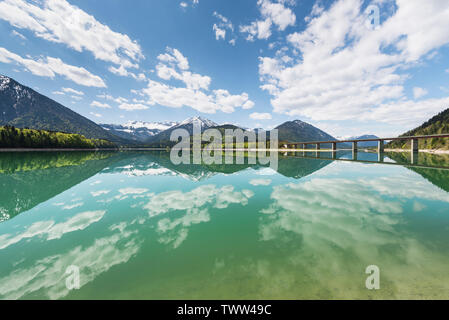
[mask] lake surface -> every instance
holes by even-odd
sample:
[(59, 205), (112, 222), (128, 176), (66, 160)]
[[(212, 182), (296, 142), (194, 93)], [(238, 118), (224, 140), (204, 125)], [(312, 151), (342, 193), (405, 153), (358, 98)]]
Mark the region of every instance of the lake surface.
[[(302, 154), (280, 156), (278, 171), (259, 165), (173, 165), (165, 152), (140, 152), (106, 153), (67, 152), (63, 153), (0, 153), (0, 298), (5, 299), (386, 299), (449, 299), (449, 171), (389, 164), (396, 162), (406, 164), (411, 160), (408, 154), (388, 154), (380, 164), (322, 159), (304, 158)], [(369, 290), (365, 287), (366, 267), (374, 264), (380, 268), (380, 290)], [(66, 269), (71, 266), (79, 267), (81, 289), (68, 291)], [(448, 158), (419, 154), (418, 164), (449, 167)], [(377, 154), (359, 153), (358, 160), (377, 161)], [(352, 154), (338, 154), (341, 159), (352, 160)]]

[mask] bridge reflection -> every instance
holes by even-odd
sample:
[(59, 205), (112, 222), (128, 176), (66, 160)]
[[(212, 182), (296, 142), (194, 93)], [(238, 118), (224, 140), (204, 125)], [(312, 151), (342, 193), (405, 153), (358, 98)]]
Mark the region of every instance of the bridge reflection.
[(406, 156), (402, 153), (394, 152), (373, 152), (341, 151), (334, 152), (330, 151), (329, 152), (325, 151), (287, 151), (285, 152), (281, 152), (282, 155), (290, 157), (309, 159), (315, 159), (337, 161), (357, 162), (362, 163), (391, 165), (402, 166), (413, 168), (431, 168), (449, 170), (449, 164), (447, 161), (443, 161), (437, 164), (419, 163), (420, 155), (418, 152), (409, 153), (410, 157)]

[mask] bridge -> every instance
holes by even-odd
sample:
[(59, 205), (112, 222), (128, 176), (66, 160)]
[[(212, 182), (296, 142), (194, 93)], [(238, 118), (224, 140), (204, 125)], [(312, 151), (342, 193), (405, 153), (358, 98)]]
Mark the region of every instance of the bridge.
[[(294, 143), (290, 142), (281, 144), (287, 149), (298, 150), (302, 151), (305, 150), (310, 151), (309, 145), (314, 145), (316, 151), (320, 151), (323, 144), (331, 144), (331, 152), (337, 152), (337, 144), (346, 143), (351, 143), (353, 152), (358, 152), (358, 143), (363, 142), (377, 142), (377, 151), (380, 153), (384, 152), (385, 148), (385, 141), (411, 141), (411, 147), (410, 151), (413, 153), (415, 152), (419, 152), (418, 142), (423, 139), (444, 138), (449, 138), (449, 133), (447, 134), (426, 135), (418, 136), (411, 136), (388, 138), (374, 138), (370, 139), (348, 140), (319, 141), (303, 142), (298, 142)], [(297, 147), (301, 145), (301, 148)]]
[(408, 163), (404, 162), (392, 162), (384, 161), (384, 154), (378, 157), (377, 161), (373, 160), (367, 160), (357, 159), (357, 157), (351, 159), (347, 158), (336, 157), (334, 152), (332, 157), (326, 157), (318, 153), (314, 156), (307, 155), (307, 152), (301, 152), (304, 154), (300, 155), (295, 152), (286, 152), (286, 156), (290, 158), (307, 159), (324, 160), (331, 161), (350, 162), (354, 162), (368, 164), (380, 164), (392, 166), (399, 166), (411, 168), (437, 169), (442, 170), (449, 171), (449, 167), (445, 166), (437, 165), (433, 165), (419, 164), (415, 162)]

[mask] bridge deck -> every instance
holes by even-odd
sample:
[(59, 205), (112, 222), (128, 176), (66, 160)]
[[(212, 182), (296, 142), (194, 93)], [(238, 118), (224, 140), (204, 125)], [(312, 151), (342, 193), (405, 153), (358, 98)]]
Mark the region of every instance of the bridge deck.
[(407, 140), (421, 139), (444, 138), (449, 138), (449, 133), (447, 134), (430, 135), (418, 136), (397, 137), (391, 138), (379, 138), (352, 140), (342, 140), (322, 141), (318, 141), (296, 142), (292, 142), (284, 143), (288, 145), (307, 144), (322, 144), (343, 143), (366, 142), (380, 141), (384, 141)]

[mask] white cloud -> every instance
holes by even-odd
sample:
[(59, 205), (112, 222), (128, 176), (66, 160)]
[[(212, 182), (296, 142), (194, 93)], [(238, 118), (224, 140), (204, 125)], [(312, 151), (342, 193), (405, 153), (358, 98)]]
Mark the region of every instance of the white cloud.
[(270, 0), (258, 0), (257, 4), (261, 14), (261, 19), (256, 21), (251, 22), (251, 24), (239, 26), (240, 32), (247, 33), (247, 40), (252, 41), (257, 37), (259, 39), (268, 39), (272, 33), (271, 29), (272, 25), (275, 25), (279, 31), (283, 31), (289, 26), (294, 26), (296, 22), (296, 17), (292, 10), (284, 5), (287, 4), (293, 4), (288, 1), (271, 2)]
[(248, 199), (252, 197), (253, 193), (248, 190), (240, 192), (234, 190), (234, 187), (229, 185), (218, 188), (214, 185), (203, 185), (188, 192), (184, 192), (177, 190), (165, 192), (155, 195), (151, 195), (150, 200), (144, 208), (147, 209), (151, 217), (166, 213), (173, 210), (188, 210), (197, 209), (210, 203), (213, 207), (222, 209), (227, 207), (233, 203), (238, 203), (244, 205), (248, 204)]
[(137, 74), (128, 70), (122, 65), (118, 67), (111, 66), (107, 69), (112, 73), (121, 76), (130, 77), (134, 78), (136, 80), (141, 81), (145, 81), (146, 79), (146, 77), (144, 73), (141, 73)]
[(119, 109), (120, 109), (128, 111), (141, 110), (145, 110), (149, 108), (149, 107), (143, 104), (139, 103), (134, 104), (128, 103), (123, 103), (119, 105)]
[(82, 202), (78, 202), (80, 203), (77, 203), (66, 205), (62, 207), (62, 210), (71, 210), (82, 206), (85, 204)]
[(211, 81), (211, 78), (207, 76), (204, 76), (186, 71), (181, 72), (183, 73), (178, 73), (173, 67), (160, 63), (156, 66), (157, 74), (161, 79), (168, 80), (174, 78), (182, 81), (186, 84), (187, 88), (196, 90), (201, 89), (208, 89)]
[[(405, 171), (387, 180), (367, 176), (361, 179), (313, 179), (281, 186), (275, 186), (271, 195), (272, 203), (260, 218), (259, 231), (260, 241), (268, 241), (301, 242), (301, 249), (285, 258), (288, 269), (299, 270), (310, 278), (312, 294), (308, 292), (309, 296), (320, 296), (323, 290), (332, 288), (329, 297), (360, 298), (360, 289), (356, 286), (351, 286), (353, 279), (352, 275), (361, 265), (365, 266), (374, 261), (384, 261), (385, 277), (392, 280), (395, 291), (390, 297), (395, 298), (410, 298), (417, 283), (407, 281), (411, 275), (422, 284), (419, 289), (420, 294), (432, 296), (436, 287), (441, 287), (448, 261), (446, 254), (435, 248), (435, 243), (427, 243), (419, 240), (414, 229), (404, 228), (407, 223), (406, 216), (400, 213), (409, 211), (413, 203), (423, 195), (426, 200), (447, 202), (447, 193), (435, 187), (415, 174)], [(331, 259), (318, 264), (315, 258), (303, 259), (309, 257), (325, 256)], [(323, 280), (323, 276), (329, 269), (328, 261), (332, 261), (332, 271)], [(381, 247), (397, 248), (394, 250), (370, 250)], [(449, 285), (446, 281), (441, 292), (444, 292)], [(389, 190), (399, 191), (400, 193), (389, 194)], [(403, 257), (401, 263), (397, 263), (397, 257)], [(265, 277), (273, 280), (274, 273)], [(342, 293), (338, 288), (349, 288)], [(348, 254), (354, 258), (348, 263)], [(411, 196), (407, 195), (407, 190), (411, 190)], [(335, 273), (346, 276), (335, 277)], [(376, 183), (367, 185), (370, 180)], [(428, 196), (434, 192), (437, 196)], [(335, 188), (336, 183), (342, 188)], [(436, 263), (426, 263), (432, 260)]]
[(268, 0), (258, 0), (258, 6), (259, 4), (262, 16), (271, 19), (273, 23), (278, 27), (278, 30), (283, 31), (289, 26), (294, 26), (296, 21), (296, 17), (290, 8), (286, 8), (283, 3), (273, 3)]
[(60, 90), (66, 93), (70, 93), (81, 96), (84, 96), (84, 92), (76, 90), (71, 88), (66, 88), (64, 87)]
[(373, 120), (381, 122), (398, 124), (409, 127), (415, 127), (421, 124), (428, 119), (441, 111), (446, 109), (449, 104), (449, 97), (444, 98), (435, 99), (427, 99), (418, 101), (406, 100), (402, 100), (395, 102), (389, 102), (380, 105), (364, 116), (364, 120)]
[[(443, 104), (447, 99), (431, 99), (419, 102), (428, 106), (426, 110), (418, 108), (413, 101), (407, 101), (404, 90), (404, 82), (408, 79), (407, 68), (414, 66), (430, 52), (449, 42), (449, 4), (438, 0), (430, 0), (425, 2), (396, 0), (397, 10), (392, 10), (392, 0), (377, 3), (384, 12), (393, 12), (380, 26), (373, 30), (365, 26), (366, 19), (362, 10), (362, 0), (341, 0), (336, 2), (327, 10), (315, 10), (305, 30), (291, 34), (287, 39), (297, 53), (288, 64), (280, 57), (261, 57), (259, 71), (263, 84), (262, 88), (268, 91), (274, 97), (271, 101), (275, 112), (296, 116), (305, 116), (315, 121), (326, 120), (373, 120), (396, 124), (400, 121), (404, 125), (411, 126), (419, 123), (445, 108)], [(399, 114), (405, 105), (412, 106), (412, 110), (407, 110), (406, 114)], [(391, 111), (386, 115), (385, 110)]]
[(250, 25), (240, 26), (239, 30), (240, 30), (241, 33), (248, 33), (247, 38), (245, 38), (249, 41), (253, 41), (256, 37), (259, 39), (268, 39), (271, 35), (271, 25), (272, 23), (270, 19), (266, 19), (264, 20), (256, 21), (251, 23)]
[(134, 188), (128, 187), (130, 188), (125, 188), (119, 189), (119, 193), (124, 194), (122, 195), (138, 194), (142, 194), (148, 192), (148, 189), (144, 188)]
[[(189, 5), (190, 4), (184, 1), (183, 0), (180, 4), (181, 7), (183, 8), (187, 8)], [(191, 0), (191, 2), (192, 4), (190, 5), (194, 6), (198, 4), (199, 2), (199, 0)]]
[(10, 33), (14, 36), (18, 37), (23, 40), (27, 40), (27, 39), (24, 35), (19, 32), (15, 30), (14, 30)]
[(249, 183), (254, 186), (267, 186), (271, 184), (272, 182), (272, 180), (270, 179), (251, 179)]
[(169, 80), (176, 79), (181, 81), (187, 86), (183, 87), (177, 87), (153, 80), (149, 80), (147, 88), (144, 88), (141, 92), (148, 97), (147, 104), (152, 105), (158, 104), (164, 106), (175, 108), (180, 108), (186, 106), (204, 113), (214, 113), (219, 110), (226, 113), (234, 112), (236, 107), (241, 107), (245, 109), (253, 108), (254, 104), (249, 98), (247, 93), (243, 93), (239, 95), (234, 95), (223, 89), (219, 89), (209, 92), (209, 88), (211, 81), (210, 77), (190, 72), (188, 59), (177, 49), (167, 48), (167, 52), (158, 56), (159, 63), (156, 68), (158, 77), (164, 80)]
[(0, 250), (26, 239), (32, 238), (38, 236), (46, 236), (47, 240), (60, 239), (64, 234), (73, 232), (79, 230), (83, 230), (92, 224), (102, 219), (106, 211), (99, 210), (101, 211), (90, 211), (77, 214), (64, 222), (56, 223), (53, 221), (42, 221), (34, 223), (21, 233), (15, 235), (5, 234), (0, 238)]
[(90, 113), (91, 115), (97, 117), (97, 118), (101, 118), (102, 116), (102, 114), (91, 112)]
[(105, 103), (101, 103), (97, 101), (94, 100), (90, 105), (90, 106), (95, 107), (104, 108), (108, 108), (108, 109), (112, 107), (109, 104)]
[(125, 263), (139, 251), (139, 245), (131, 231), (117, 232), (110, 236), (96, 239), (91, 246), (79, 246), (63, 253), (44, 257), (33, 262), (15, 267), (11, 273), (0, 279), (1, 286), (0, 289), (0, 296), (13, 300), (28, 296), (35, 292), (39, 292), (53, 300), (60, 299), (64, 297), (70, 293), (66, 286), (66, 281), (67, 275), (65, 272), (67, 266), (74, 265), (78, 266), (82, 275), (80, 278), (80, 285), (81, 287), (92, 281), (99, 275), (108, 271), (112, 266)]
[(188, 228), (192, 225), (210, 221), (210, 216), (207, 208), (211, 206), (218, 209), (224, 209), (233, 204), (247, 205), (250, 198), (254, 196), (253, 192), (249, 190), (235, 191), (233, 186), (228, 185), (218, 188), (214, 185), (204, 185), (187, 192), (183, 192), (179, 190), (175, 190), (156, 194), (151, 194), (149, 202), (143, 208), (148, 210), (150, 217), (160, 216), (172, 211), (177, 211), (184, 212), (179, 218), (179, 214), (175, 219), (167, 218), (163, 218), (158, 221), (157, 228), (158, 232), (162, 234), (160, 242), (167, 244), (171, 244), (175, 249), (188, 237)]
[(102, 195), (106, 195), (106, 194), (110, 193), (110, 190), (98, 190), (100, 191), (96, 191), (90, 192), (93, 197), (97, 197)]
[(234, 27), (231, 21), (230, 20), (219, 13), (215, 11), (214, 10), (213, 16), (219, 19), (220, 23), (220, 26), (222, 26), (232, 31), (234, 30)]
[(74, 100), (79, 101), (81, 101), (83, 98), (80, 96), (74, 95), (69, 96)]
[[(221, 39), (225, 41), (227, 29), (232, 35), (234, 31), (234, 27), (231, 21), (227, 18), (215, 11), (213, 14), (214, 18), (215, 17), (219, 20), (218, 24), (216, 23), (213, 24), (213, 30), (215, 33), (216, 40), (220, 40)], [(230, 44), (235, 45), (235, 39), (229, 41)]]
[(141, 48), (137, 42), (130, 39), (128, 35), (115, 32), (111, 30), (108, 26), (101, 23), (92, 16), (77, 7), (72, 5), (64, 0), (45, 0), (41, 3), (34, 2), (32, 3), (21, 0), (5, 0), (0, 3), (0, 19), (6, 20), (16, 28), (32, 30), (36, 36), (55, 43), (62, 43), (79, 52), (86, 50), (92, 53), (96, 59), (114, 63), (114, 64), (126, 67), (138, 67), (136, 63), (144, 57), (142, 53)]
[(35, 60), (28, 58), (23, 58), (16, 54), (11, 52), (4, 48), (0, 47), (0, 62), (5, 63), (15, 63), (21, 65), (34, 75), (38, 76), (54, 78), (56, 75), (60, 75), (80, 85), (92, 87), (106, 87), (106, 85), (100, 77), (92, 74), (84, 68), (66, 64), (58, 58), (47, 57), (43, 59)]
[(180, 70), (187, 70), (189, 69), (189, 65), (188, 60), (179, 50), (168, 47), (166, 49), (167, 53), (163, 54), (161, 54), (156, 58), (162, 62), (168, 63), (171, 64), (176, 64)]
[(259, 113), (255, 112), (250, 114), (250, 118), (256, 120), (268, 120), (272, 119), (272, 117), (270, 113)]
[(129, 102), (129, 100), (123, 97), (119, 97), (115, 98), (113, 96), (106, 94), (102, 93), (104, 94), (101, 94), (97, 95), (98, 98), (103, 99), (110, 101), (113, 101), (119, 104), (125, 103)]
[(215, 33), (216, 40), (219, 40), (220, 38), (224, 40), (226, 36), (226, 30), (218, 27), (217, 24), (214, 24), (213, 27), (213, 29)]
[(428, 94), (428, 91), (425, 89), (418, 87), (414, 87), (413, 90), (413, 94), (415, 99), (418, 99)]

